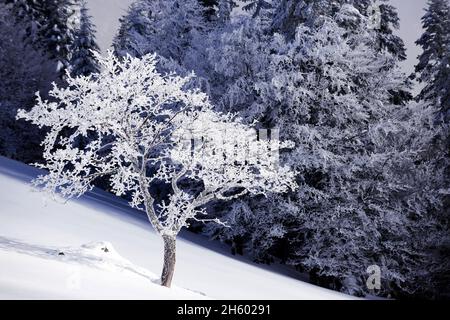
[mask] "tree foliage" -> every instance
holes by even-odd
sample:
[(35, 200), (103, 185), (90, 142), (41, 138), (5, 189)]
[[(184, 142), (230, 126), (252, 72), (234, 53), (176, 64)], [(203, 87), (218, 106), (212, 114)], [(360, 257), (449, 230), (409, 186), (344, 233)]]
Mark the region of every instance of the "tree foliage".
[[(104, 68), (97, 77), (68, 77), (68, 88), (55, 87), (50, 92), (53, 102), (42, 100), (38, 94), (36, 106), (29, 111), (20, 110), (18, 116), (42, 127), (50, 129), (44, 140), (44, 163), (36, 165), (49, 173), (41, 176), (34, 183), (45, 191), (68, 198), (79, 196), (92, 188), (94, 180), (102, 176), (109, 176), (113, 193), (119, 196), (126, 194), (131, 194), (131, 206), (145, 211), (155, 231), (162, 236), (165, 246), (165, 262), (161, 279), (163, 285), (170, 286), (175, 260), (175, 237), (192, 219), (199, 220), (207, 213), (202, 207), (213, 199), (230, 200), (245, 194), (266, 194), (270, 192), (283, 192), (295, 188), (294, 173), (287, 166), (275, 165), (274, 154), (278, 149), (292, 146), (289, 142), (258, 140), (250, 128), (231, 115), (215, 113), (205, 94), (197, 90), (188, 90), (184, 88), (189, 79), (170, 74), (162, 76), (156, 69), (155, 55), (145, 55), (141, 59), (128, 56), (120, 61), (110, 53), (106, 58), (98, 58)], [(161, 182), (169, 184), (172, 192), (164, 200), (157, 204), (150, 190), (151, 186)], [(192, 180), (202, 185), (202, 190), (195, 194), (180, 187), (179, 183), (183, 178)], [(79, 148), (75, 142), (79, 136), (85, 137), (89, 134), (91, 138), (84, 148)], [(64, 133), (67, 127), (74, 132), (67, 138)]]

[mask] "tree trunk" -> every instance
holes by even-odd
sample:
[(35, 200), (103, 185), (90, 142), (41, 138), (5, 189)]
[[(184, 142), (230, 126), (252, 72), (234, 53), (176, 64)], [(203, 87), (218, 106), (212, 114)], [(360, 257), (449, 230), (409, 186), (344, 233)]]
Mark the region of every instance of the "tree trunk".
[(163, 286), (170, 287), (172, 280), (175, 268), (176, 256), (176, 238), (173, 236), (164, 235), (162, 236), (164, 243), (164, 262), (161, 277), (161, 285)]

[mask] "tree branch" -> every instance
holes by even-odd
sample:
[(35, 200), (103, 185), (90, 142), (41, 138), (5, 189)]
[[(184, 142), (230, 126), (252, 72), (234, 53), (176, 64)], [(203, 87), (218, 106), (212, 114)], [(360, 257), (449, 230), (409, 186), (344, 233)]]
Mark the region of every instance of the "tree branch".
[(223, 194), (233, 188), (238, 188), (242, 186), (236, 185), (233, 186), (231, 186), (226, 190), (222, 190), (220, 193), (219, 191), (209, 192), (206, 195), (204, 191), (195, 199), (193, 203), (195, 209), (196, 207), (202, 206), (211, 201), (214, 199), (223, 200), (230, 200), (235, 199), (248, 193), (248, 190), (246, 189), (236, 194), (228, 196), (226, 196)]
[(148, 187), (145, 181), (145, 176), (140, 171), (139, 178), (139, 186), (143, 195), (144, 199), (144, 203), (146, 211), (147, 216), (150, 222), (154, 228), (159, 234), (163, 234), (164, 230), (164, 228), (158, 218), (153, 207), (154, 201), (153, 197), (149, 194)]
[(177, 185), (179, 179), (185, 175), (187, 171), (187, 169), (183, 167), (183, 169), (177, 174), (172, 177), (171, 185), (172, 185), (173, 192), (176, 194), (180, 193), (181, 191)]

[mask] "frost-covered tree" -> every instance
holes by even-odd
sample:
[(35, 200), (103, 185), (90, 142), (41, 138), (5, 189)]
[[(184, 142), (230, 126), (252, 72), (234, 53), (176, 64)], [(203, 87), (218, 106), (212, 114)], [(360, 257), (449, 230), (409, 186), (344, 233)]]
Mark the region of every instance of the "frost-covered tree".
[[(396, 8), (388, 3), (388, 0), (339, 0), (335, 1), (327, 0), (279, 0), (274, 12), (272, 26), (273, 31), (280, 33), (290, 39), (294, 37), (297, 26), (301, 25), (305, 25), (309, 27), (320, 26), (328, 18), (333, 18), (339, 25), (347, 31), (346, 36), (359, 31), (360, 22), (364, 21), (365, 27), (371, 32), (373, 39), (371, 46), (379, 52), (387, 51), (400, 60), (406, 60), (406, 49), (403, 40), (393, 32), (399, 28), (399, 19)], [(397, 104), (403, 104), (412, 99), (409, 89), (410, 85), (408, 81), (405, 81), (407, 85), (404, 89), (393, 92), (391, 99)]]
[[(274, 254), (300, 269), (309, 271), (314, 278), (334, 279), (334, 288), (356, 294), (367, 293), (365, 283), (367, 265), (378, 264), (385, 278), (383, 294), (418, 291), (420, 276), (430, 280), (432, 269), (422, 257), (430, 258), (433, 242), (423, 238), (424, 234), (435, 233), (440, 242), (445, 238), (439, 227), (440, 218), (434, 213), (441, 212), (444, 206), (440, 192), (446, 189), (441, 168), (434, 173), (430, 161), (423, 158), (427, 146), (433, 138), (430, 117), (432, 108), (425, 105), (396, 106), (392, 102), (393, 92), (403, 89), (403, 76), (398, 70), (396, 57), (385, 51), (379, 53), (373, 31), (367, 28), (367, 19), (351, 6), (346, 4), (331, 18), (324, 17), (320, 25), (299, 25), (292, 41), (279, 34), (258, 44), (254, 31), (243, 37), (232, 37), (251, 48), (258, 48), (255, 62), (248, 61), (234, 46), (228, 52), (237, 52), (245, 58), (239, 60), (251, 64), (242, 70), (257, 70), (252, 76), (255, 83), (244, 86), (253, 94), (252, 104), (236, 105), (243, 114), (251, 114), (268, 126), (282, 128), (281, 135), (295, 141), (296, 148), (283, 154), (285, 161), (298, 170), (300, 188), (285, 197), (272, 196), (267, 199), (248, 200), (235, 205), (225, 219), (238, 226), (233, 231), (214, 227), (209, 231), (225, 240), (242, 239), (258, 260), (270, 260), (270, 255)], [(226, 57), (229, 53), (223, 55), (223, 70), (232, 70)], [(347, 28), (352, 16), (359, 17), (352, 23), (353, 32), (349, 33)], [(234, 214), (251, 210), (247, 214), (236, 219)]]
[[(119, 60), (110, 53), (106, 58), (98, 58), (103, 68), (97, 77), (68, 77), (68, 88), (54, 87), (50, 94), (52, 101), (44, 101), (38, 96), (36, 105), (30, 112), (20, 111), (18, 117), (26, 119), (41, 127), (48, 127), (49, 131), (44, 140), (44, 163), (36, 166), (48, 170), (48, 174), (39, 177), (34, 183), (47, 191), (68, 198), (80, 195), (91, 189), (94, 180), (102, 176), (110, 176), (112, 191), (119, 196), (128, 193), (131, 197), (130, 205), (146, 212), (148, 218), (156, 232), (162, 237), (164, 244), (164, 263), (161, 278), (161, 285), (170, 286), (174, 272), (176, 237), (181, 228), (189, 225), (190, 220), (209, 220), (201, 218), (207, 213), (202, 206), (215, 199), (228, 200), (247, 194), (266, 194), (270, 192), (282, 192), (295, 188), (294, 173), (287, 167), (278, 164), (276, 154), (278, 148), (290, 147), (291, 143), (256, 139), (253, 130), (231, 115), (215, 113), (205, 94), (197, 90), (187, 90), (183, 88), (190, 79), (171, 74), (163, 75), (157, 72), (155, 55), (147, 55), (140, 58), (125, 57)], [(163, 181), (171, 187), (171, 193), (162, 202), (156, 203), (151, 187)], [(195, 193), (184, 189), (179, 182), (184, 178), (201, 184), (201, 190)], [(77, 138), (90, 134), (92, 138), (82, 150), (73, 146)], [(74, 133), (68, 137), (61, 134), (65, 128), (70, 128)]]
[(262, 0), (242, 0), (242, 1), (245, 5), (241, 8), (245, 11), (252, 12), (252, 17), (257, 17), (261, 15), (265, 10), (268, 10), (272, 8), (272, 1)]
[[(406, 48), (402, 39), (393, 33), (400, 28), (400, 20), (398, 16), (397, 9), (393, 6), (387, 3), (381, 3), (373, 2), (366, 10), (366, 15), (369, 20), (369, 25), (376, 30), (376, 48), (379, 50), (386, 50), (395, 56), (400, 60), (404, 60), (407, 58), (406, 53)], [(378, 19), (379, 23), (374, 25), (373, 19)], [(379, 18), (376, 16), (379, 15)]]
[(425, 14), (422, 18), (422, 24), (425, 32), (416, 43), (423, 48), (423, 52), (419, 57), (419, 62), (415, 68), (418, 81), (425, 85), (418, 98), (432, 102), (440, 106), (440, 115), (446, 122), (450, 122), (450, 6), (447, 0), (430, 0)]
[(6, 3), (10, 4), (14, 15), (18, 22), (24, 24), (26, 30), (25, 37), (27, 41), (36, 47), (43, 50), (55, 63), (54, 69), (60, 77), (64, 77), (64, 70), (69, 66), (70, 46), (73, 40), (73, 28), (72, 19), (76, 11), (78, 0), (6, 0)]
[(210, 90), (210, 95), (217, 109), (224, 112), (238, 112), (240, 116), (250, 123), (255, 120), (260, 120), (263, 116), (264, 106), (257, 104), (259, 95), (255, 88), (255, 83), (266, 79), (269, 53), (269, 37), (264, 34), (263, 27), (264, 23), (260, 20), (247, 17), (239, 17), (210, 35), (210, 45), (207, 50), (207, 56), (209, 68), (209, 72), (207, 76)]
[(376, 41), (372, 44), (379, 50), (386, 50), (397, 57), (402, 60), (406, 59), (406, 50), (402, 39), (393, 33), (394, 30), (399, 28), (399, 20), (396, 9), (385, 0), (378, 1), (370, 0), (339, 0), (335, 1), (327, 0), (279, 0), (274, 13), (273, 22), (273, 26), (274, 31), (281, 33), (291, 39), (293, 38), (296, 32), (296, 28), (301, 24), (309, 26), (319, 25), (323, 22), (325, 17), (333, 17), (339, 12), (343, 13), (342, 8), (354, 8), (346, 13), (349, 19), (340, 22), (340, 26), (345, 28), (349, 31), (356, 31), (361, 20), (360, 14), (364, 16), (364, 20), (367, 28), (373, 30), (376, 36)]
[[(416, 100), (432, 105), (434, 109), (434, 134), (433, 139), (429, 144), (427, 155), (433, 166), (431, 167), (437, 176), (441, 177), (443, 184), (436, 184), (436, 193), (443, 197), (444, 208), (440, 211), (435, 210), (436, 215), (440, 213), (440, 223), (445, 233), (450, 234), (449, 218), (450, 214), (450, 108), (450, 3), (445, 0), (430, 0), (425, 14), (422, 18), (422, 24), (425, 31), (416, 43), (423, 49), (413, 75), (423, 86)], [(450, 296), (448, 273), (438, 268), (433, 268), (434, 272), (430, 283), (440, 295), (441, 298)], [(449, 268), (450, 245), (447, 243), (436, 247), (433, 261), (445, 268)]]
[(172, 60), (180, 66), (188, 70), (196, 70), (195, 64), (199, 63), (200, 57), (196, 56), (194, 57), (190, 56), (190, 52), (198, 50), (201, 43), (201, 36), (205, 29), (205, 18), (203, 14), (203, 9), (197, 0), (137, 0), (129, 7), (128, 12), (125, 16), (121, 18), (121, 25), (118, 34), (114, 40), (114, 49), (119, 56), (124, 56), (129, 54), (135, 57), (139, 57), (149, 53), (156, 53), (165, 59)]
[(147, 34), (151, 33), (150, 25), (152, 24), (151, 17), (152, 12), (148, 1), (134, 1), (129, 7), (125, 16), (120, 18), (120, 27), (117, 34), (113, 40), (113, 44), (115, 52), (118, 56), (126, 56), (127, 54), (138, 57), (142, 56), (149, 52), (144, 48)]
[[(267, 109), (264, 104), (258, 102), (259, 94), (255, 90), (255, 82), (270, 81), (272, 74), (268, 71), (267, 64), (269, 52), (269, 44), (272, 31), (280, 31), (286, 37), (287, 30), (270, 27), (265, 18), (257, 17), (252, 19), (247, 16), (241, 16), (229, 21), (225, 26), (216, 29), (209, 34), (207, 53), (209, 68), (205, 68), (205, 78), (209, 80), (210, 94), (216, 106), (221, 110), (239, 112), (241, 116), (251, 120), (256, 119), (260, 120), (271, 117), (272, 111)], [(366, 41), (366, 45), (369, 45), (377, 51), (383, 51), (380, 46), (387, 47), (387, 38), (380, 37), (378, 29), (369, 28), (369, 20), (366, 16), (371, 1), (357, 2), (359, 10), (352, 6), (330, 1), (313, 1), (307, 5), (305, 1), (302, 7), (299, 1), (282, 1), (272, 1), (277, 10), (273, 20), (282, 19), (288, 24), (289, 16), (277, 17), (282, 7), (297, 5), (301, 19), (292, 23), (288, 29), (295, 33), (295, 28), (301, 25), (314, 29), (331, 17), (346, 31), (343, 38), (355, 36), (363, 22), (370, 41)], [(401, 102), (409, 98), (408, 89), (405, 85), (402, 90), (397, 89), (391, 99)], [(393, 53), (397, 58), (402, 59), (404, 51), (392, 49)], [(316, 13), (319, 12), (318, 21), (312, 22), (307, 19), (313, 19)], [(401, 39), (396, 38), (399, 42), (392, 40), (402, 48)], [(387, 27), (381, 20), (378, 25)], [(292, 36), (287, 36), (288, 41), (292, 41)], [(255, 7), (257, 2), (251, 2)]]
[(221, 0), (199, 0), (199, 2), (204, 8), (204, 12), (205, 16), (208, 21), (214, 21), (216, 18), (218, 7), (219, 1)]
[(232, 11), (236, 8), (238, 7), (237, 1), (233, 0), (219, 0), (218, 9), (217, 11), (218, 21), (222, 23), (223, 24), (229, 22), (231, 18)]
[(6, 0), (12, 7), (12, 11), (17, 20), (26, 24), (26, 36), (34, 45), (43, 49), (56, 63), (55, 69), (62, 76), (66, 67), (67, 69), (70, 52), (70, 45), (73, 40), (73, 31), (72, 18), (76, 11), (78, 0)]
[(74, 4), (72, 0), (43, 0), (42, 5), (42, 12), (45, 22), (39, 32), (47, 53), (56, 63), (56, 73), (57, 71), (62, 78), (69, 65), (70, 51), (70, 47), (73, 40), (73, 30), (71, 22), (71, 16), (75, 13), (74, 8)]
[(74, 39), (70, 51), (71, 55), (69, 63), (70, 67), (70, 71), (73, 77), (81, 75), (87, 76), (91, 74), (99, 72), (99, 66), (94, 52), (99, 52), (100, 50), (95, 39), (95, 27), (92, 23), (88, 11), (87, 5), (85, 1), (81, 1), (80, 17), (73, 35)]

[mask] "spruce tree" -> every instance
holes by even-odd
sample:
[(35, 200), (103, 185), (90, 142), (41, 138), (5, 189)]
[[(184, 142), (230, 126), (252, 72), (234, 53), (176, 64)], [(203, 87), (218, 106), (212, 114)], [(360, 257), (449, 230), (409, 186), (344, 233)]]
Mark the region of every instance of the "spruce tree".
[(70, 47), (73, 40), (73, 35), (69, 23), (69, 19), (74, 13), (71, 6), (73, 3), (69, 0), (44, 0), (44, 12), (43, 12), (47, 22), (45, 27), (41, 31), (41, 36), (44, 40), (46, 47), (46, 49), (51, 59), (55, 60), (56, 64), (56, 70), (62, 78), (64, 74), (64, 70), (68, 68), (69, 64)]
[[(180, 65), (186, 67), (187, 62), (185, 60), (189, 53), (189, 51), (196, 50), (200, 44), (201, 35), (206, 28), (202, 9), (197, 0), (138, 0), (131, 5), (125, 17), (121, 18), (121, 25), (118, 34), (114, 40), (114, 47), (117, 54), (122, 56), (128, 54), (139, 57), (151, 52), (154, 52), (166, 59), (171, 60)], [(188, 69), (196, 69), (192, 66), (187, 66)], [(193, 61), (189, 63), (197, 63)]]
[[(430, 0), (425, 14), (422, 18), (422, 24), (425, 31), (415, 44), (421, 46), (423, 51), (415, 68), (415, 73), (412, 77), (417, 79), (424, 86), (416, 100), (424, 101), (432, 106), (435, 110), (433, 119), (435, 124), (433, 140), (427, 150), (427, 157), (431, 159), (433, 165), (432, 169), (436, 176), (442, 177), (442, 183), (436, 193), (444, 197), (444, 207), (440, 212), (436, 210), (436, 214), (440, 213), (442, 230), (450, 235), (450, 194), (447, 190), (450, 190), (450, 3), (446, 0)], [(432, 282), (438, 292), (450, 296), (448, 272), (439, 270)], [(437, 253), (434, 258), (441, 266), (449, 268), (450, 247), (448, 243), (443, 243), (434, 250)]]
[[(406, 50), (402, 39), (394, 34), (393, 31), (399, 28), (399, 19), (395, 7), (386, 3), (389, 0), (383, 0), (379, 4), (372, 0), (339, 0), (335, 1), (327, 0), (278, 0), (274, 13), (272, 27), (275, 32), (279, 32), (292, 39), (295, 34), (295, 30), (301, 23), (310, 26), (319, 25), (324, 21), (324, 17), (333, 17), (336, 13), (341, 12), (343, 6), (349, 4), (357, 10), (356, 14), (354, 18), (360, 20), (357, 16), (359, 14), (363, 15), (368, 23), (367, 27), (373, 29), (376, 33), (376, 40), (374, 44), (378, 51), (386, 50), (401, 60), (406, 59)], [(349, 31), (354, 30), (355, 23), (343, 25)]]
[(436, 104), (440, 107), (440, 114), (446, 123), (450, 121), (450, 6), (447, 0), (430, 0), (425, 14), (422, 18), (422, 23), (425, 31), (416, 43), (423, 48), (423, 52), (419, 57), (419, 62), (415, 68), (415, 75), (420, 83), (425, 85), (418, 97)]
[(205, 17), (208, 21), (214, 21), (216, 18), (218, 6), (220, 0), (199, 0), (199, 3), (204, 7), (204, 11)]
[(88, 12), (86, 1), (81, 1), (80, 14), (78, 25), (75, 29), (74, 34), (74, 39), (70, 49), (71, 55), (69, 64), (70, 64), (71, 75), (74, 77), (79, 76), (87, 76), (99, 72), (99, 67), (97, 59), (94, 53), (100, 51), (95, 39), (95, 27), (91, 21), (91, 17)]
[[(366, 267), (378, 264), (383, 275), (382, 295), (415, 294), (418, 290), (433, 291), (432, 286), (425, 284), (435, 276), (435, 270), (445, 270), (445, 265), (432, 262), (431, 254), (437, 243), (445, 241), (445, 233), (441, 227), (439, 214), (445, 206), (439, 191), (443, 185), (442, 168), (434, 172), (431, 160), (421, 157), (434, 136), (430, 116), (433, 108), (428, 105), (412, 103), (402, 107), (392, 102), (394, 94), (404, 89), (404, 75), (399, 71), (397, 56), (377, 46), (377, 31), (367, 28), (368, 17), (351, 4), (341, 6), (316, 8), (328, 13), (299, 25), (292, 37), (264, 32), (256, 22), (241, 21), (219, 36), (209, 56), (214, 72), (213, 99), (221, 110), (235, 112), (251, 122), (256, 119), (266, 128), (280, 128), (281, 137), (292, 139), (297, 147), (281, 155), (281, 159), (297, 169), (300, 188), (286, 197), (271, 197), (234, 203), (226, 216), (233, 230), (211, 227), (209, 231), (222, 239), (236, 243), (244, 243), (257, 260), (267, 262), (275, 256), (303, 271), (309, 271), (313, 281), (349, 293), (362, 295), (370, 293), (364, 283), (367, 278)], [(435, 234), (434, 240), (427, 240), (425, 234)]]
[(252, 12), (253, 17), (255, 17), (259, 16), (266, 10), (272, 9), (272, 5), (271, 1), (263, 0), (242, 0), (242, 1), (245, 5), (241, 8), (246, 11)]
[(143, 0), (139, 0), (132, 3), (129, 7), (125, 16), (120, 18), (120, 26), (118, 32), (113, 41), (113, 44), (116, 55), (121, 56), (125, 56), (128, 54), (135, 57), (139, 57), (144, 55), (147, 53), (146, 36), (150, 33), (151, 15), (151, 8), (149, 5), (148, 1)]
[(76, 12), (75, 8), (78, 0), (6, 0), (12, 7), (12, 12), (16, 19), (25, 25), (26, 32), (25, 35), (26, 40), (30, 42), (37, 48), (42, 48), (47, 55), (55, 62), (55, 72), (63, 79), (65, 69), (69, 66), (70, 47), (73, 40), (73, 31), (72, 22), (73, 16)]

